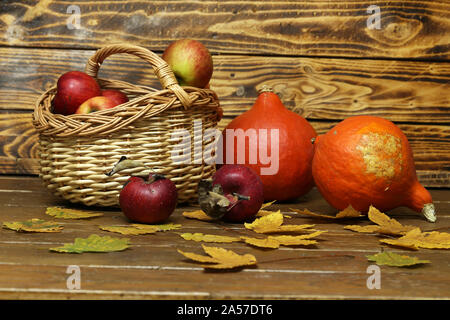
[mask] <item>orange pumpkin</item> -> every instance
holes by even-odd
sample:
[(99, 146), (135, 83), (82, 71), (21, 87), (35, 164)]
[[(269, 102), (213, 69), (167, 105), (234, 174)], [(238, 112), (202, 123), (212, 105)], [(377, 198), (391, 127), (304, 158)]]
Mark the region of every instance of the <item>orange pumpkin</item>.
[(315, 138), (315, 154), (313, 159), (312, 170), (315, 183), (323, 197), (336, 209), (342, 210), (350, 205), (357, 210), (364, 212), (368, 210), (370, 205), (382, 210), (387, 211), (400, 206), (406, 206), (417, 212), (422, 212), (427, 219), (432, 222), (436, 220), (434, 207), (430, 193), (418, 182), (412, 152), (406, 136), (394, 123), (383, 118), (371, 116), (356, 116), (345, 119), (326, 133)]
[[(265, 86), (260, 92), (252, 108), (235, 118), (225, 129), (222, 134), (223, 144), (223, 163), (238, 163), (249, 167), (258, 173), (263, 183), (265, 201), (276, 200), (282, 201), (296, 198), (310, 191), (313, 185), (311, 167), (314, 148), (310, 140), (317, 135), (315, 130), (304, 118), (286, 108), (278, 96), (270, 88)], [(237, 135), (228, 137), (228, 132)], [(238, 137), (240, 131), (241, 139)], [(245, 139), (241, 136), (245, 134)]]

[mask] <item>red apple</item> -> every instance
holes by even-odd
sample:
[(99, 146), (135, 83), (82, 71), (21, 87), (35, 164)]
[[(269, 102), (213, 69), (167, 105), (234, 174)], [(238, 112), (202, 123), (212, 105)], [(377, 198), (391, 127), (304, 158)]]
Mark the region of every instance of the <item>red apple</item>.
[(112, 108), (116, 106), (116, 103), (112, 100), (110, 98), (101, 96), (97, 96), (89, 99), (82, 103), (76, 111), (76, 114), (87, 114), (96, 111), (108, 109)]
[(263, 184), (258, 174), (248, 167), (240, 165), (225, 164), (213, 176), (212, 181), (208, 182), (204, 180), (199, 184), (199, 200), (200, 206), (205, 213), (214, 218), (218, 218), (223, 217), (224, 221), (239, 222), (245, 221), (255, 216), (262, 206), (264, 200), (263, 193)]
[(109, 89), (105, 90), (102, 90), (102, 96), (107, 97), (112, 100), (117, 104), (115, 105), (119, 105), (129, 101), (128, 97), (122, 92), (117, 90)]
[(58, 79), (57, 86), (57, 91), (53, 101), (52, 100), (53, 108), (53, 112), (60, 114), (67, 115), (75, 113), (80, 105), (87, 100), (93, 97), (102, 95), (100, 87), (95, 79), (84, 72), (76, 71), (71, 71), (64, 74)]
[(181, 39), (170, 44), (163, 53), (162, 58), (168, 63), (175, 75), (180, 85), (185, 86), (192, 86), (200, 88), (204, 88), (208, 85), (213, 73), (213, 61), (210, 53), (206, 47), (199, 41), (191, 39)]
[(176, 207), (178, 198), (177, 191), (175, 184), (170, 180), (161, 175), (151, 173), (147, 179), (140, 177), (131, 177), (125, 184), (119, 195), (119, 204), (125, 216), (132, 221), (143, 223), (158, 223), (167, 219), (174, 211)]

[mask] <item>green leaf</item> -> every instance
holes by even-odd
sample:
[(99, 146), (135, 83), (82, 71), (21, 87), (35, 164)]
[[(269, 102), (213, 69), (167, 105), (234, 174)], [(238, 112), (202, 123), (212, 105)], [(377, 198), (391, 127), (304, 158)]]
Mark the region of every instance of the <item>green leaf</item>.
[(129, 246), (129, 238), (115, 238), (108, 236), (100, 236), (95, 234), (91, 234), (88, 238), (76, 238), (74, 243), (67, 243), (60, 247), (50, 248), (51, 252), (52, 251), (67, 253), (72, 253), (95, 252), (106, 252), (121, 251), (127, 249)]
[(420, 264), (430, 263), (430, 260), (420, 260), (416, 257), (412, 257), (404, 255), (400, 255), (393, 252), (384, 252), (373, 255), (367, 255), (368, 260), (375, 262), (379, 265), (383, 265), (399, 267), (405, 267)]

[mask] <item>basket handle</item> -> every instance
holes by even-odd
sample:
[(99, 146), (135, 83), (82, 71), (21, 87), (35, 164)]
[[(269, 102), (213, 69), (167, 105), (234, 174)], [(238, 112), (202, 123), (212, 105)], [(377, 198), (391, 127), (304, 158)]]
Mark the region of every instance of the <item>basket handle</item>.
[(163, 88), (172, 91), (180, 101), (182, 105), (186, 108), (190, 107), (192, 105), (193, 101), (189, 95), (179, 84), (173, 72), (168, 64), (156, 54), (149, 50), (139, 46), (127, 44), (112, 44), (97, 50), (95, 54), (88, 60), (85, 70), (87, 74), (97, 79), (99, 69), (104, 60), (111, 55), (123, 53), (134, 55), (150, 63), (155, 73)]

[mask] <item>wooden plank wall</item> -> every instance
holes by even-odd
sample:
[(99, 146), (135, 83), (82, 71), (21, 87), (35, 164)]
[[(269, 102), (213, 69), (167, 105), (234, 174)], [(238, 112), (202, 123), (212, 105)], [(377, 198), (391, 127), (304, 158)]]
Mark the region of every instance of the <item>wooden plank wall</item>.
[[(258, 90), (263, 84), (270, 84), (288, 107), (307, 118), (320, 134), (351, 115), (366, 114), (381, 116), (393, 121), (403, 129), (412, 146), (420, 181), (429, 187), (450, 187), (450, 2), (446, 1), (251, 1), (234, 0), (224, 1), (72, 1), (59, 0), (22, 1), (2, 0), (0, 4), (0, 174), (38, 174), (36, 135), (30, 122), (35, 100), (47, 88), (55, 84), (59, 75), (70, 70), (83, 70), (87, 60), (97, 48), (111, 43), (126, 42), (140, 45), (160, 54), (171, 41), (181, 38), (194, 38), (203, 42), (213, 53), (215, 66), (211, 88), (217, 92), (225, 112), (221, 127), (252, 105)], [(135, 57), (121, 55), (107, 58), (99, 76), (159, 87), (150, 69)], [(376, 11), (368, 9), (371, 5), (380, 10), (380, 28), (369, 28), (368, 23), (376, 22)]]

